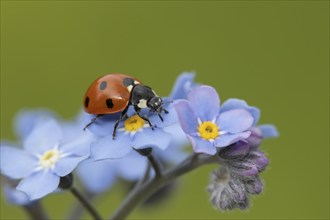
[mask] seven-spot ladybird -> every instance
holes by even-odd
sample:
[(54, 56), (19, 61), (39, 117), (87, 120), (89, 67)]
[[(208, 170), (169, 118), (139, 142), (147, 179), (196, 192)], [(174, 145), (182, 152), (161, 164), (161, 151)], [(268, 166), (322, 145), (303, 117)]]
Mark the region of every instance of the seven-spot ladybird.
[(149, 108), (153, 112), (157, 112), (159, 117), (163, 121), (161, 114), (163, 112), (168, 113), (168, 111), (164, 109), (162, 99), (149, 87), (144, 85), (137, 79), (127, 75), (116, 73), (112, 73), (99, 78), (92, 83), (85, 94), (83, 103), (85, 112), (96, 115), (96, 117), (92, 119), (90, 123), (86, 125), (85, 129), (89, 126), (99, 117), (106, 114), (112, 114), (122, 112), (114, 127), (113, 134), (113, 140), (115, 137), (115, 133), (119, 123), (126, 115), (128, 108), (132, 105), (139, 116), (146, 121), (147, 121), (151, 128), (154, 128), (148, 118), (140, 115), (140, 110), (144, 108)]

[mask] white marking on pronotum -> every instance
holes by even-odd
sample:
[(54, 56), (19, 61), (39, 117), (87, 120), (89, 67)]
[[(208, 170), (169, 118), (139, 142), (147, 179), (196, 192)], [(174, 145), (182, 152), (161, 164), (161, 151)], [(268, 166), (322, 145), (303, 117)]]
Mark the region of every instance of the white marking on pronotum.
[(141, 83), (135, 80), (134, 83), (134, 85), (140, 84)]
[(136, 105), (140, 108), (147, 108), (147, 100), (143, 99), (140, 99), (138, 104)]
[(130, 93), (132, 91), (133, 87), (133, 85), (129, 85), (128, 87), (127, 85), (127, 89)]

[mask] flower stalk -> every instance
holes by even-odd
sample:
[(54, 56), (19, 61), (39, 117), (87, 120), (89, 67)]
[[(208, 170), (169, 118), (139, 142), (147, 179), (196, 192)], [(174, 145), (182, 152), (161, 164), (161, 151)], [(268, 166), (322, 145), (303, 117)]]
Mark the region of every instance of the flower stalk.
[(95, 220), (102, 220), (102, 218), (98, 212), (96, 210), (82, 194), (74, 187), (72, 187), (71, 189), (70, 187), (70, 192), (74, 195), (90, 214), (93, 218)]
[(153, 178), (131, 191), (121, 205), (110, 218), (110, 220), (125, 219), (138, 205), (163, 186), (177, 178), (201, 166), (206, 164), (217, 163), (221, 162), (221, 160), (217, 155), (211, 156), (204, 154), (199, 154), (193, 153), (187, 158), (177, 166), (171, 169), (166, 171), (160, 176)]
[(159, 161), (160, 160), (158, 160), (151, 154), (150, 153), (147, 157), (149, 161), (149, 162), (153, 168), (155, 172), (156, 178), (159, 178), (162, 174), (162, 167)]
[(49, 219), (43, 208), (43, 207), (39, 201), (36, 201), (34, 202), (24, 206), (23, 207), (25, 211), (31, 219), (40, 219), (47, 220)]

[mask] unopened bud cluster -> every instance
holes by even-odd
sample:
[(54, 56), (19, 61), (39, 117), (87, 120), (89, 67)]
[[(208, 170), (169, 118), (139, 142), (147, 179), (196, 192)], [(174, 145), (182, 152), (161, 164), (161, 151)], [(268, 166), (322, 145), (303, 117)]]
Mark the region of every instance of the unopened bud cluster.
[(211, 180), (207, 190), (210, 194), (210, 200), (215, 207), (221, 210), (231, 210), (235, 208), (246, 209), (249, 205), (249, 194), (253, 195), (261, 193), (263, 189), (263, 184), (258, 174), (263, 171), (268, 164), (268, 160), (263, 152), (255, 148), (251, 148), (247, 142), (239, 142), (235, 144), (219, 151), (219, 155), (224, 161), (219, 169), (212, 172)]

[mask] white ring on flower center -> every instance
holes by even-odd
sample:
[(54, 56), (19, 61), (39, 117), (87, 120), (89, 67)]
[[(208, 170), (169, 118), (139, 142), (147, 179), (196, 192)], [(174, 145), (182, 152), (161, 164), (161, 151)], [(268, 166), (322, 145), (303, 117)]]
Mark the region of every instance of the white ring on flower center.
[(66, 156), (66, 154), (65, 154), (58, 149), (58, 145), (57, 145), (52, 149), (47, 151), (43, 154), (41, 155), (37, 155), (39, 161), (38, 165), (37, 170), (45, 170), (54, 169), (55, 165), (61, 157), (62, 158)]

